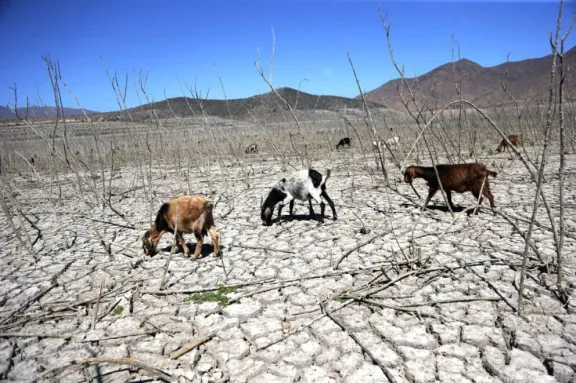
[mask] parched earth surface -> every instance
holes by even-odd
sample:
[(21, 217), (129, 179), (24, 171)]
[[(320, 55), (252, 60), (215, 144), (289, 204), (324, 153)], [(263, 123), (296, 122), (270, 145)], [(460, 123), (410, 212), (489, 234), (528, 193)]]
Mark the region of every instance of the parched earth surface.
[[(404, 196), (417, 200), (414, 193), (391, 167), (390, 177), (398, 192), (384, 187), (381, 175), (370, 175), (359, 161), (346, 160), (347, 154), (338, 154), (314, 166), (318, 169), (333, 168), (327, 190), (336, 204), (339, 219), (333, 222), (329, 207), (324, 225), (309, 219), (307, 204), (296, 203), (296, 219), (265, 227), (260, 223), (259, 200), (280, 177), (281, 169), (270, 161), (255, 161), (244, 169), (249, 173), (249, 188), (239, 167), (211, 171), (210, 178), (192, 170), (188, 181), (183, 170), (176, 171), (173, 165), (155, 168), (153, 177), (154, 213), (162, 202), (187, 191), (208, 196), (216, 203), (215, 216), (223, 247), (223, 258), (213, 258), (209, 236), (199, 260), (186, 259), (181, 252), (169, 256), (172, 238), (162, 237), (160, 254), (149, 258), (142, 253), (140, 238), (149, 225), (150, 206), (142, 175), (136, 168), (119, 170), (112, 179), (112, 203), (135, 228), (108, 208), (101, 210), (88, 190), (83, 198), (74, 186), (75, 176), (61, 177), (61, 199), (49, 176), (29, 174), (11, 178), (13, 200), (5, 199), (14, 213), (14, 202), (39, 231), (24, 222), (35, 250), (31, 253), (18, 241), (7, 219), (0, 220), (0, 376), (10, 381), (133, 381), (162, 379), (183, 382), (499, 382), (574, 382), (576, 378), (575, 252), (576, 204), (576, 157), (567, 157), (565, 267), (568, 301), (565, 305), (556, 292), (555, 243), (545, 209), (540, 207), (527, 263), (523, 318), (517, 315), (524, 236), (532, 210), (535, 188), (522, 164), (503, 155), (483, 160), (499, 174), (490, 181), (499, 213), (494, 215), (486, 207), (476, 216), (434, 208), (423, 213)], [(549, 172), (543, 190), (553, 214), (558, 215), (557, 176)], [(454, 196), (455, 204), (473, 206), (471, 193)], [(422, 197), (427, 191), (421, 179), (414, 184)], [(196, 342), (203, 343), (187, 352), (173, 353)], [(95, 230), (101, 235), (111, 255), (103, 249)], [(445, 206), (439, 193), (433, 201), (436, 206)], [(549, 168), (558, 169), (558, 158), (551, 158)], [(186, 237), (192, 252), (195, 245), (192, 235)], [(17, 228), (22, 224), (16, 216), (12, 217)]]

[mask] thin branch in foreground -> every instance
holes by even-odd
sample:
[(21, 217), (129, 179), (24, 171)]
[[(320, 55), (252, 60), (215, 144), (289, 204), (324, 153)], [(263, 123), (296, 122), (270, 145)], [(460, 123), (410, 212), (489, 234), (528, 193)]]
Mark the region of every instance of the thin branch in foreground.
[(381, 369), (384, 375), (385, 375), (389, 382), (393, 383), (397, 382), (393, 375), (383, 363), (378, 359), (374, 355), (369, 349), (364, 346), (360, 340), (355, 334), (348, 330), (344, 324), (338, 319), (332, 315), (330, 311), (324, 310), (323, 306), (323, 310), (328, 318), (329, 318), (351, 337), (362, 350), (365, 354), (369, 356), (372, 361)]
[(212, 339), (214, 336), (213, 334), (208, 336), (200, 338), (193, 342), (188, 344), (173, 352), (169, 355), (169, 359), (173, 360), (178, 358), (183, 355), (198, 347)]
[[(171, 382), (172, 380), (171, 376), (159, 369), (132, 358), (115, 358), (93, 357), (94, 358), (89, 358), (77, 360), (67, 365), (54, 368), (46, 371), (34, 380), (36, 382), (40, 381), (45, 377), (53, 373), (54, 371), (66, 369), (74, 367), (77, 369), (90, 365), (107, 364), (116, 364), (132, 366), (150, 373), (159, 379), (166, 382)], [(53, 379), (57, 381), (65, 377), (61, 374)]]

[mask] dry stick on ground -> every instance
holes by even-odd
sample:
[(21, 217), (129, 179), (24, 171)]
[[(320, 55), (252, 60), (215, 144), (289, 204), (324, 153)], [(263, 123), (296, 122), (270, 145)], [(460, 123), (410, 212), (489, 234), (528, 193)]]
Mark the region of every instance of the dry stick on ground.
[(4, 325), (10, 322), (15, 315), (20, 313), (26, 310), (30, 305), (43, 297), (47, 293), (51, 290), (58, 285), (57, 278), (63, 274), (70, 266), (76, 260), (73, 260), (64, 265), (64, 266), (61, 270), (53, 275), (50, 279), (51, 284), (47, 287), (35, 294), (24, 303), (19, 305), (19, 307), (12, 311), (7, 317), (0, 321), (0, 325)]
[[(89, 365), (108, 364), (115, 364), (131, 366), (145, 371), (155, 376), (159, 379), (166, 382), (171, 382), (172, 378), (169, 374), (157, 368), (132, 358), (111, 358), (95, 357), (93, 358), (79, 359), (67, 365), (53, 368), (44, 372), (33, 381), (37, 382), (40, 381), (47, 376), (52, 374), (56, 371), (72, 368), (76, 370), (82, 369)], [(54, 381), (58, 381), (66, 375), (61, 374), (53, 379)]]
[[(188, 290), (157, 291), (147, 290), (142, 291), (143, 294), (161, 295), (184, 294), (200, 293), (218, 290), (220, 288), (233, 288), (257, 285), (262, 285), (268, 283), (279, 284), (283, 284), (300, 281), (323, 278), (327, 278), (344, 274), (352, 274), (376, 270), (381, 268), (384, 266), (389, 266), (392, 262), (389, 261), (371, 266), (325, 273), (321, 274), (300, 277), (287, 280), (274, 280), (274, 278), (269, 278), (261, 280), (231, 285), (218, 286), (214, 287), (198, 289)], [(413, 262), (413, 260), (409, 260), (409, 262), (404, 262), (398, 264), (403, 265)], [(273, 288), (279, 288), (283, 286), (276, 286)]]
[(342, 261), (351, 254), (355, 251), (364, 246), (370, 243), (380, 237), (390, 233), (391, 232), (386, 232), (382, 233), (379, 233), (375, 235), (370, 238), (347, 251), (340, 257), (332, 269), (336, 270)]
[(204, 337), (200, 338), (195, 341), (184, 346), (177, 350), (170, 353), (169, 358), (173, 360), (178, 358), (183, 355), (198, 347), (212, 339), (215, 335), (214, 334)]
[(536, 186), (536, 192), (533, 205), (532, 214), (525, 239), (525, 244), (523, 258), (520, 274), (520, 282), (518, 300), (518, 315), (523, 316), (523, 293), (527, 259), (528, 257), (529, 245), (537, 213), (540, 194), (542, 188), (545, 165), (547, 161), (547, 149), (550, 142), (550, 138), (554, 116), (553, 115), (555, 103), (554, 99), (556, 79), (556, 66), (558, 42), (561, 26), (563, 5), (563, 1), (561, 0), (560, 5), (555, 38), (555, 42), (552, 41), (552, 34), (550, 34), (550, 42), (552, 50), (552, 64), (550, 76), (550, 84), (548, 106), (546, 116), (546, 123), (544, 131), (544, 142)]
[(386, 366), (377, 358), (374, 355), (360, 340), (356, 335), (346, 328), (346, 326), (338, 319), (323, 307), (323, 310), (329, 318), (351, 337), (362, 350), (365, 354), (369, 356), (373, 362), (380, 368), (388, 380), (388, 381), (392, 383), (396, 383), (396, 380), (392, 374)]
[(527, 238), (526, 234), (521, 231), (519, 226), (506, 214), (499, 210), (494, 209), (494, 212), (504, 218), (520, 235), (524, 240), (532, 249), (537, 256), (541, 263), (547, 267), (548, 267), (549, 263), (541, 253), (536, 246), (531, 240)]
[(105, 278), (103, 278), (101, 282), (101, 283), (94, 310), (91, 327), (92, 330), (95, 330), (100, 304), (102, 294), (102, 290), (104, 285)]
[(67, 340), (72, 338), (73, 336), (74, 335), (64, 334), (58, 334), (36, 333), (0, 333), (0, 338), (26, 338), (30, 337), (47, 338), (56, 338), (63, 339)]
[(284, 282), (283, 284), (279, 285), (277, 285), (254, 291), (250, 292), (247, 293), (232, 299), (228, 302), (229, 305), (237, 302), (244, 298), (250, 297), (259, 294), (273, 290), (280, 289), (297, 284), (297, 282), (288, 283)]
[(263, 250), (279, 252), (284, 253), (296, 254), (296, 252), (290, 250), (276, 249), (267, 247), (257, 246), (244, 245), (234, 244), (234, 243), (229, 245), (230, 249), (232, 247), (237, 247), (246, 249)]
[(157, 329), (151, 330), (153, 329), (147, 329), (149, 330), (144, 330), (130, 333), (113, 336), (106, 337), (93, 339), (86, 339), (81, 341), (81, 343), (87, 343), (104, 341), (109, 340), (120, 339), (130, 337), (146, 335), (150, 335), (158, 333), (163, 331)]
[(461, 298), (451, 299), (445, 300), (441, 300), (410, 304), (402, 305), (401, 307), (405, 308), (425, 306), (431, 306), (441, 304), (459, 303), (479, 301), (500, 301), (504, 298), (500, 297), (470, 297), (468, 298), (465, 297)]
[(490, 287), (496, 294), (500, 296), (505, 303), (515, 312), (519, 311), (518, 310), (497, 288), (488, 280), (483, 276), (477, 273), (473, 268), (466, 266), (465, 266), (467, 269), (471, 271), (476, 275)]

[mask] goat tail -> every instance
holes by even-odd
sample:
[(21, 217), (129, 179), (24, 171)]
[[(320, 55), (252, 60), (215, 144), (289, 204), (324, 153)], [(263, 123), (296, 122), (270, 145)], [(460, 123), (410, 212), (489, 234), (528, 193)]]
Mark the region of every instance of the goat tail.
[(326, 176), (324, 182), (328, 181), (327, 180), (331, 175), (331, 170), (329, 167), (326, 171)]
[(169, 226), (167, 221), (166, 218), (166, 214), (168, 213), (169, 209), (169, 203), (164, 203), (160, 208), (155, 219), (155, 224), (156, 230), (160, 231), (167, 230)]

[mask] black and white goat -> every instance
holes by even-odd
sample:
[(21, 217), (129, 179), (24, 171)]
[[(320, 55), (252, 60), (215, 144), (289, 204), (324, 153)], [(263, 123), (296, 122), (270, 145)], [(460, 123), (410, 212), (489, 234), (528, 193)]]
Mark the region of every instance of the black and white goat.
[(310, 215), (314, 217), (314, 211), (312, 207), (312, 198), (321, 206), (321, 222), (324, 222), (325, 212), (325, 204), (321, 199), (321, 197), (327, 201), (332, 211), (333, 219), (336, 220), (337, 216), (334, 204), (326, 192), (326, 182), (332, 172), (328, 168), (325, 176), (313, 169), (304, 169), (294, 172), (289, 176), (280, 180), (270, 191), (265, 201), (261, 205), (261, 218), (266, 226), (270, 226), (272, 222), (273, 211), (276, 204), (278, 204), (278, 218), (280, 218), (282, 209), (286, 203), (290, 202), (290, 217), (293, 218), (293, 209), (295, 200), (308, 201), (309, 207)]

